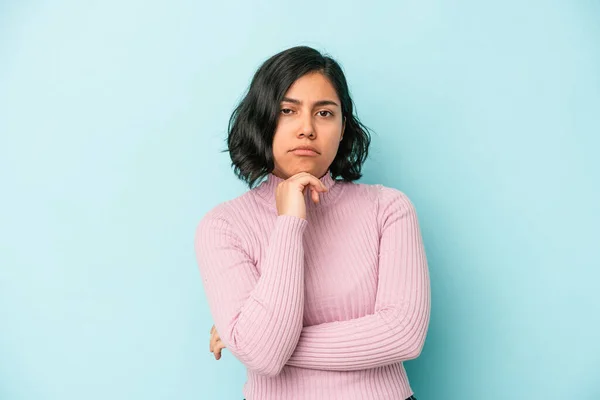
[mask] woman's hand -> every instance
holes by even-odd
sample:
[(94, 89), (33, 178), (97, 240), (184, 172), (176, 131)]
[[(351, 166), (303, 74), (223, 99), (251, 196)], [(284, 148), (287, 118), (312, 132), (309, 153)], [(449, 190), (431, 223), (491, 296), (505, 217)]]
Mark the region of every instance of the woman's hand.
[(319, 203), (319, 192), (325, 192), (328, 190), (322, 182), (318, 178), (311, 174), (306, 172), (300, 172), (279, 183), (275, 191), (277, 211), (279, 215), (291, 215), (306, 219), (306, 207), (304, 195), (306, 190), (310, 189), (312, 198), (315, 203)]
[(214, 353), (215, 359), (218, 360), (221, 358), (221, 349), (226, 348), (224, 344), (221, 340), (219, 335), (214, 325), (213, 325), (210, 332), (211, 332), (210, 347), (210, 352)]

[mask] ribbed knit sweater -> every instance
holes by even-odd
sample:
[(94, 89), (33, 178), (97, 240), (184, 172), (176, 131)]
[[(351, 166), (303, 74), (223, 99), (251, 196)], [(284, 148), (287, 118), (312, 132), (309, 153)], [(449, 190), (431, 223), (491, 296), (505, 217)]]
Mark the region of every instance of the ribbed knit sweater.
[(320, 195), (320, 203), (313, 203), (308, 189), (305, 194), (306, 219), (288, 215), (277, 215), (275, 189), (283, 179), (271, 173), (262, 183), (234, 199), (223, 202), (208, 211), (197, 225), (194, 245), (198, 264), (214, 325), (227, 349), (248, 369), (242, 395), (248, 400), (333, 399), (404, 399), (413, 394), (403, 363), (420, 355), (428, 329), (430, 313), (430, 281), (425, 251), (414, 205), (402, 191), (385, 186), (333, 180), (329, 170), (320, 180), (330, 189)]

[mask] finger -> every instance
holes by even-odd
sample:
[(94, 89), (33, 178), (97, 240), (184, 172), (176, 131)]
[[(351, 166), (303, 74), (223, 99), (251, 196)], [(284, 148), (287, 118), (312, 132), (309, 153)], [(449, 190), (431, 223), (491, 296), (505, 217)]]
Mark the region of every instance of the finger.
[(311, 174), (306, 172), (302, 172), (293, 176), (293, 180), (299, 183), (304, 187), (310, 185), (320, 192), (323, 192), (328, 190), (322, 181)]
[(306, 172), (302, 172), (293, 176), (290, 180), (297, 184), (302, 193), (305, 194), (307, 190), (310, 191), (311, 198), (314, 203), (317, 204), (320, 202), (319, 192), (324, 192), (328, 191), (328, 189), (323, 182), (311, 174)]
[(210, 351), (213, 352), (216, 346), (217, 342), (217, 340), (214, 334), (211, 336), (210, 343)]
[(218, 360), (221, 358), (222, 352), (221, 350), (226, 347), (221, 343), (220, 343), (216, 346), (214, 354), (216, 359)]
[(215, 331), (210, 339), (210, 341), (213, 351), (216, 351), (216, 348), (220, 345), (225, 346), (222, 341), (221, 338), (217, 332), (218, 331)]
[(319, 194), (316, 190), (312, 189), (311, 192), (313, 201), (316, 203), (319, 203)]

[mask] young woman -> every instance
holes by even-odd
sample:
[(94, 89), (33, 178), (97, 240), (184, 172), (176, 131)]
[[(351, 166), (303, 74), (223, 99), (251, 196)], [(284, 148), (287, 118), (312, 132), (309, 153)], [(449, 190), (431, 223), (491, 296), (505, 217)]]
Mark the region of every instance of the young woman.
[[(309, 47), (299, 46), (283, 51), (266, 60), (257, 71), (244, 98), (233, 113), (229, 122), (228, 148), (236, 175), (251, 188), (241, 196), (222, 203), (207, 212), (198, 225), (195, 238), (195, 251), (214, 325), (211, 331), (210, 349), (218, 360), (224, 347), (247, 367), (247, 379), (242, 392), (247, 400), (356, 398), (361, 399), (415, 399), (402, 362), (420, 356), (428, 330), (430, 311), (430, 287), (428, 267), (415, 207), (404, 193), (391, 187), (356, 183), (363, 163), (367, 158), (370, 139), (367, 129), (353, 113), (353, 104), (344, 74), (336, 61)], [(266, 176), (266, 180), (254, 187), (255, 182)]]

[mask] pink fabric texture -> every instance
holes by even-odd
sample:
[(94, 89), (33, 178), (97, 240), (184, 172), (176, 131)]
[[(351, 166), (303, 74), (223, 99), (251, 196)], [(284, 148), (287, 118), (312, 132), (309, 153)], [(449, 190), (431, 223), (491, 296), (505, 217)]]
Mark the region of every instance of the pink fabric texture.
[(243, 388), (243, 396), (248, 400), (299, 399), (404, 399), (413, 394), (403, 363), (419, 356), (424, 344), (430, 319), (430, 284), (426, 255), (414, 205), (403, 192), (390, 187), (333, 180), (329, 171), (320, 179), (329, 189), (318, 204), (312, 202), (308, 189), (305, 195), (307, 219), (277, 214), (274, 189), (283, 180), (272, 173), (258, 186), (231, 200), (222, 203), (207, 212), (197, 226), (194, 245), (205, 292), (216, 329), (227, 348), (247, 369), (247, 380)]

